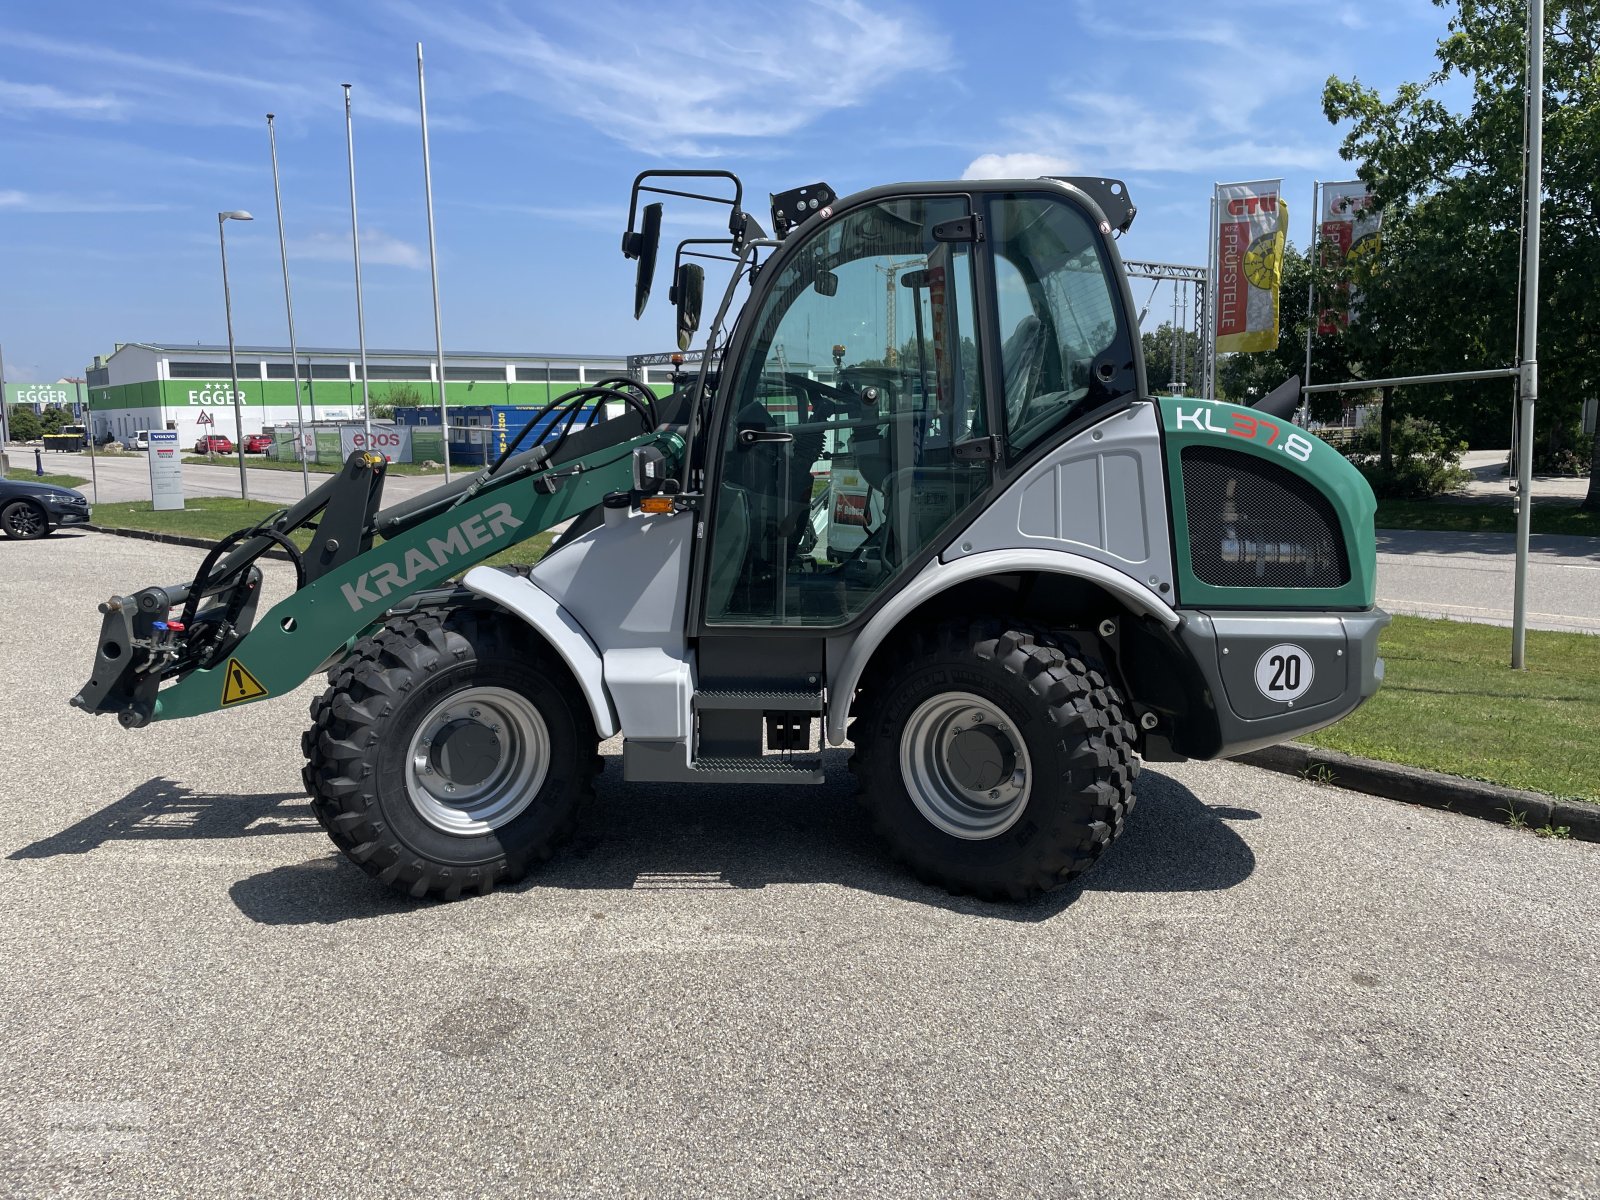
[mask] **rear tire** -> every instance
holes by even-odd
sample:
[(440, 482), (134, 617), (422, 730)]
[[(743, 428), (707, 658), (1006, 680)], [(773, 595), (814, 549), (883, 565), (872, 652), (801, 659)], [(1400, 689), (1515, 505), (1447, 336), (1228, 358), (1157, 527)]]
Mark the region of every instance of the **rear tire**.
[(411, 896), (451, 899), (515, 881), (572, 832), (583, 804), (593, 793), (597, 740), (588, 709), (559, 667), (521, 627), (491, 612), (463, 609), (406, 616), (363, 640), (329, 673), (329, 688), (311, 704), (312, 728), (303, 736), (304, 778), (317, 817), (341, 851), (374, 878)]
[(17, 500), (0, 509), (0, 528), (8, 538), (19, 540), (34, 540), (47, 535), (50, 529), (47, 517), (43, 510), (25, 500)]
[(1127, 705), (1104, 671), (1069, 638), (1007, 623), (949, 624), (917, 632), (886, 672), (871, 679), (857, 703), (861, 714), (850, 728), (857, 750), (850, 763), (865, 805), (890, 848), (926, 882), (986, 899), (1025, 900), (1064, 886), (1094, 864), (1120, 833), (1134, 804), (1133, 785), (1139, 766)]

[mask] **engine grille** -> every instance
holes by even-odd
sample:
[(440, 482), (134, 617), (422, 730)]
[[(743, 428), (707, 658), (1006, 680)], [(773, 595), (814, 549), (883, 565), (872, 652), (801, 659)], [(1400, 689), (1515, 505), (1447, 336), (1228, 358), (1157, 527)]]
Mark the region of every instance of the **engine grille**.
[(1315, 486), (1285, 468), (1238, 451), (1212, 446), (1188, 446), (1181, 451), (1181, 469), (1189, 531), (1192, 572), (1201, 582), (1218, 587), (1338, 588), (1351, 579), (1348, 555), (1333, 506)]

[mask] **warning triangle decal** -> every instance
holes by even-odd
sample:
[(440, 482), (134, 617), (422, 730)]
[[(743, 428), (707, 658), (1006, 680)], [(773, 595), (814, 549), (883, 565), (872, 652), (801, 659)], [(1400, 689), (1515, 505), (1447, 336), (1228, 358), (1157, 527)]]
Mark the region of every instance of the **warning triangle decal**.
[(226, 665), (221, 703), (224, 706), (265, 697), (268, 693), (266, 688), (236, 659), (230, 659)]

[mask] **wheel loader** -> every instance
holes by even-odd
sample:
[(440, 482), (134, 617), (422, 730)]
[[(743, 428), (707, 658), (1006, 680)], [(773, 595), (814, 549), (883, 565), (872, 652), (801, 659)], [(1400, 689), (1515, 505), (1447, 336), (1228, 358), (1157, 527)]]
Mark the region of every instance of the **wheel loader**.
[[(743, 183), (727, 172), (647, 171), (634, 181), (622, 251), (636, 262), (635, 316), (650, 297), (665, 199), (726, 207), (729, 235), (679, 244), (669, 283), (681, 351), (691, 350), (705, 296), (704, 259), (726, 259), (730, 276), (700, 347), (675, 368), (670, 396), (622, 376), (577, 388), (540, 411), (489, 468), (385, 509), (383, 459), (359, 452), (305, 500), (217, 543), (190, 580), (108, 599), (90, 678), (71, 703), (133, 727), (264, 702), (326, 672), (302, 745), (313, 812), (341, 851), (376, 879), (418, 898), (483, 893), (524, 876), (572, 832), (602, 766), (598, 743), (619, 736), (625, 781), (744, 785), (748, 789), (822, 784), (824, 750), (847, 746), (862, 801), (890, 851), (927, 882), (982, 898), (1023, 900), (1064, 885), (1092, 866), (1125, 828), (1141, 763), (1232, 756), (1335, 722), (1380, 685), (1372, 491), (1341, 455), (1291, 424), (1297, 380), (1256, 407), (1150, 395), (1133, 300), (1115, 245), (1136, 212), (1120, 181), (1081, 177), (896, 184), (841, 198), (820, 182), (771, 196), (771, 235), (743, 205)], [(292, 559), (296, 590), (260, 616), (261, 556), (276, 549)], [(479, 565), (540, 532), (561, 527), (547, 554), (523, 568)]]

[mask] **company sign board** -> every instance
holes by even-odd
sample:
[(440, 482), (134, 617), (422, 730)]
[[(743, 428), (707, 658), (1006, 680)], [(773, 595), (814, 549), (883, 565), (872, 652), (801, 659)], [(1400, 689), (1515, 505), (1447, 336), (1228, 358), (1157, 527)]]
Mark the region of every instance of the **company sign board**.
[(150, 430), (148, 434), (148, 460), (153, 508), (157, 510), (180, 510), (184, 508), (181, 454), (178, 431), (172, 430)]
[(4, 386), (4, 399), (8, 408), (13, 405), (25, 405), (36, 410), (45, 407), (71, 407), (77, 399), (73, 385), (64, 383), (7, 382)]

